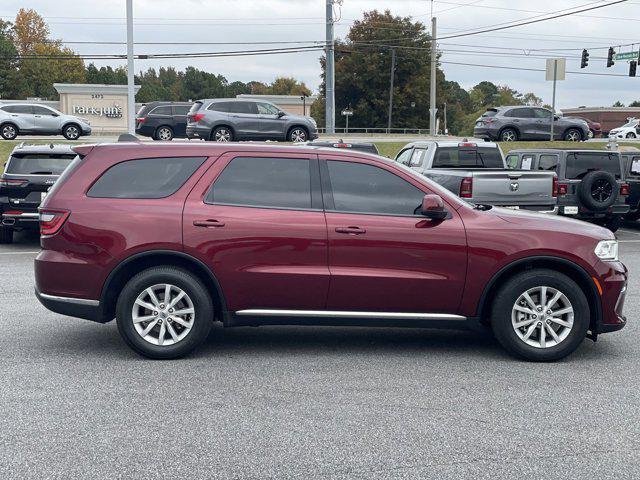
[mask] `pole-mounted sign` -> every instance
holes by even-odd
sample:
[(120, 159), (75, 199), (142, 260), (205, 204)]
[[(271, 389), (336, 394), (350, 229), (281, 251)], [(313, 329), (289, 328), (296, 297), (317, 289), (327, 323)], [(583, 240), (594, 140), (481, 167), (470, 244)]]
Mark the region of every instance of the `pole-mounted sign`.
[(565, 80), (566, 72), (566, 58), (552, 58), (546, 60), (546, 81), (553, 81), (552, 110), (550, 134), (550, 140), (554, 141), (554, 133), (556, 94), (556, 84), (558, 80)]

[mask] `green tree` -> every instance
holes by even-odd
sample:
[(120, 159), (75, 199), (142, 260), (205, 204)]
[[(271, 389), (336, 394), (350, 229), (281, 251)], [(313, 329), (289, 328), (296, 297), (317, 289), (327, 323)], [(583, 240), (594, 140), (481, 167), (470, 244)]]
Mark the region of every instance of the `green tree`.
[(12, 30), (12, 23), (0, 20), (0, 98), (14, 98), (19, 88), (19, 76), (17, 70), (18, 63), (16, 58), (17, 50), (13, 43), (11, 34)]
[(303, 94), (308, 96), (311, 95), (311, 90), (302, 82), (298, 82), (294, 77), (278, 77), (267, 87), (267, 94), (276, 95), (293, 95), (302, 96)]
[(611, 106), (616, 107), (623, 107), (625, 106), (622, 102), (618, 100), (619, 101), (617, 101)]
[(637, 100), (632, 102), (629, 104), (629, 107), (640, 107), (640, 100)]

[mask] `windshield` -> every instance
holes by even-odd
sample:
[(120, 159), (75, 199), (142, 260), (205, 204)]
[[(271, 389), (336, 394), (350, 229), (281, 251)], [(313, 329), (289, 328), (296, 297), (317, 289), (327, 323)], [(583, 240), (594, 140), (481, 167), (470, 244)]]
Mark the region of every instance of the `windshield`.
[(433, 168), (493, 168), (504, 169), (504, 164), (503, 159), (499, 148), (484, 148), (438, 147), (435, 156), (433, 163)]
[(71, 162), (75, 158), (75, 154), (27, 154), (23, 155), (15, 155), (10, 157), (7, 167), (6, 173), (20, 175), (60, 175)]
[(622, 126), (623, 127), (634, 127), (638, 125), (639, 120), (635, 119), (633, 120), (631, 120), (627, 123)]

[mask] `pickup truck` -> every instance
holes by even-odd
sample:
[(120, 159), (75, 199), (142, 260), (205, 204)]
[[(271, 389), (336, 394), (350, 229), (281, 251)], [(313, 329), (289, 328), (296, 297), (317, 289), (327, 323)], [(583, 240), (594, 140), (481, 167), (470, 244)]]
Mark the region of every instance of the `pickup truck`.
[(555, 172), (512, 170), (508, 169), (501, 151), (496, 143), (490, 142), (475, 143), (466, 141), (461, 142), (445, 141), (421, 141), (406, 145), (397, 155), (396, 160), (446, 188), (472, 204), (489, 205), (551, 213), (557, 213), (557, 178)]

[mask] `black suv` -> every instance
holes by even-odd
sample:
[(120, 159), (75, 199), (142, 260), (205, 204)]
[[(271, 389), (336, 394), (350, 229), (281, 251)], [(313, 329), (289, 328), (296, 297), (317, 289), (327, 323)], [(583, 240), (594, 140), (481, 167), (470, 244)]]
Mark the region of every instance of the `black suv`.
[(620, 152), (625, 170), (625, 180), (629, 185), (629, 195), (627, 198), (627, 203), (631, 209), (625, 217), (625, 219), (633, 221), (640, 219), (640, 151), (635, 152)]
[(5, 165), (4, 171), (0, 178), (0, 243), (12, 243), (14, 230), (21, 230), (26, 229), (39, 230), (39, 218), (38, 209), (47, 192), (66, 168), (76, 156), (69, 145), (52, 145), (19, 145), (14, 149)]
[(527, 170), (540, 170), (555, 171), (558, 177), (558, 198), (559, 214), (591, 222), (616, 231), (621, 225), (622, 217), (630, 211), (626, 202), (629, 191), (629, 184), (624, 180), (623, 163), (620, 153), (601, 150), (575, 150), (541, 149), (539, 150), (511, 150), (505, 159), (508, 168)]
[(192, 105), (192, 102), (165, 102), (158, 101), (143, 105), (136, 115), (136, 134), (153, 138), (154, 140), (169, 141), (175, 138), (186, 138), (187, 115)]
[[(501, 141), (505, 142), (523, 140), (549, 140), (551, 129), (551, 119), (553, 115), (551, 110), (539, 107), (517, 106), (504, 106), (500, 107), (489, 108), (476, 121), (474, 129), (474, 137), (489, 140)], [(589, 139), (590, 131), (587, 122), (581, 119), (568, 117), (563, 117), (556, 115), (554, 122), (554, 140), (580, 141)]]

